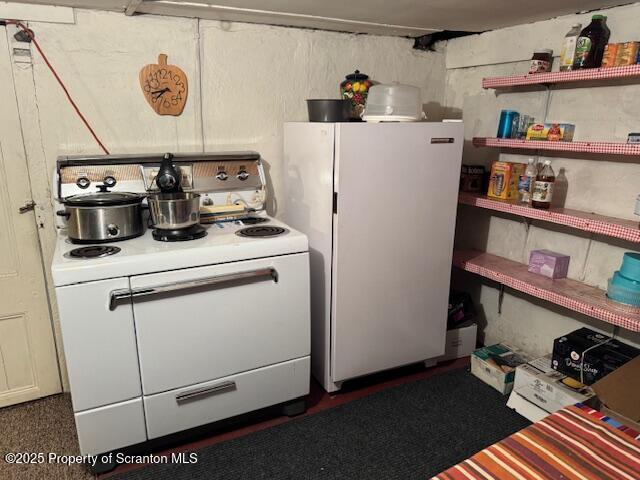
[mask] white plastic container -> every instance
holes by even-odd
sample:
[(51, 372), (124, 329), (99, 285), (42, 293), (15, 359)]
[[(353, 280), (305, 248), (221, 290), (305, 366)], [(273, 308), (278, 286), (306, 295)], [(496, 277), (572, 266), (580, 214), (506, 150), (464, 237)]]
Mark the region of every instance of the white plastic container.
[(365, 109), (363, 116), (363, 120), (369, 122), (403, 122), (418, 121), (424, 118), (420, 89), (417, 87), (397, 83), (387, 84), (375, 85), (370, 88)]

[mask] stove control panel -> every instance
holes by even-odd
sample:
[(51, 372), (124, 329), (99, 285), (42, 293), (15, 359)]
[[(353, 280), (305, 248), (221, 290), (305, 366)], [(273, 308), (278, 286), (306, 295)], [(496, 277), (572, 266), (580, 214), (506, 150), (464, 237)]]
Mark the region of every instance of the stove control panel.
[[(232, 152), (225, 158), (205, 160), (193, 155), (194, 160), (178, 159), (174, 162), (182, 174), (182, 185), (184, 190), (199, 192), (217, 205), (231, 202), (229, 198), (244, 200), (259, 210), (258, 203), (264, 203), (264, 188), (266, 181), (260, 157), (246, 159), (247, 153), (237, 154), (237, 159)], [(106, 185), (111, 190), (143, 193), (147, 191), (158, 191), (155, 181), (161, 162), (145, 158), (136, 163), (131, 156), (122, 156), (122, 163), (118, 163), (116, 159), (107, 162), (101, 157), (82, 159), (59, 158), (59, 167), (53, 179), (57, 186), (55, 199), (63, 199), (73, 195), (97, 191), (98, 186)], [(232, 191), (234, 196), (228, 196)]]
[(258, 163), (253, 161), (232, 160), (234, 161), (214, 162), (205, 162), (201, 164), (194, 164), (194, 181), (195, 189), (199, 191), (249, 190), (260, 189), (262, 185), (262, 180)]

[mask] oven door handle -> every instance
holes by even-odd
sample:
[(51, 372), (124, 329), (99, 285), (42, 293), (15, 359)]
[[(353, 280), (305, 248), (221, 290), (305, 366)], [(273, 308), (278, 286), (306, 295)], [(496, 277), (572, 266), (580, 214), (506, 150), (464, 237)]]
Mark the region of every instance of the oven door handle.
[(269, 281), (278, 282), (278, 272), (271, 267), (254, 270), (227, 274), (188, 281), (174, 282), (151, 287), (132, 289), (124, 289), (114, 290), (110, 292), (109, 303), (109, 310), (113, 311), (117, 306), (119, 302), (125, 299), (133, 299), (151, 296), (161, 294), (211, 286), (214, 287), (245, 280), (252, 281)]

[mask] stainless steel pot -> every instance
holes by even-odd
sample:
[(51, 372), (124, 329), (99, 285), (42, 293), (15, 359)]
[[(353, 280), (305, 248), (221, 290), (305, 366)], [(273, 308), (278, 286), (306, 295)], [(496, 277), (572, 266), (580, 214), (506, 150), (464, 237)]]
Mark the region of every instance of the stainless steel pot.
[(134, 193), (101, 191), (93, 193), (71, 196), (65, 200), (65, 210), (56, 213), (67, 219), (67, 233), (70, 240), (74, 243), (102, 243), (129, 239), (144, 234), (144, 225), (142, 219), (142, 202), (145, 196)]
[(200, 195), (195, 193), (179, 192), (181, 193), (156, 193), (148, 195), (147, 199), (149, 207), (151, 220), (154, 228), (165, 230), (174, 230), (183, 229), (199, 223), (200, 216), (199, 212), (200, 204)]

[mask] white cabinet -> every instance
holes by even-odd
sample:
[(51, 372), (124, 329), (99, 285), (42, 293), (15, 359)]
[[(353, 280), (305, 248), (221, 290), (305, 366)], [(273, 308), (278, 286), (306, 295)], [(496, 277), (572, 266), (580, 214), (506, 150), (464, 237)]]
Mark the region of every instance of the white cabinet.
[[(143, 390), (148, 395), (199, 383), (309, 355), (310, 347), (308, 264), (308, 254), (304, 253), (131, 277), (137, 339)], [(144, 295), (136, 298), (135, 291), (142, 291)], [(171, 290), (163, 292), (163, 285)]]
[(76, 412), (127, 400), (141, 396), (140, 378), (132, 307), (130, 302), (123, 302), (113, 311), (109, 309), (110, 291), (129, 288), (129, 278), (118, 278), (55, 288), (58, 304), (65, 356), (71, 388), (73, 407)]

